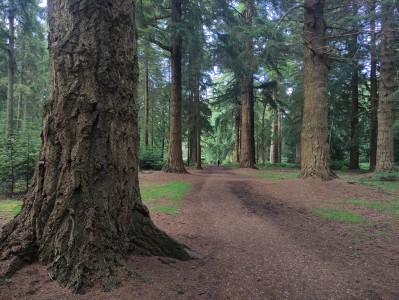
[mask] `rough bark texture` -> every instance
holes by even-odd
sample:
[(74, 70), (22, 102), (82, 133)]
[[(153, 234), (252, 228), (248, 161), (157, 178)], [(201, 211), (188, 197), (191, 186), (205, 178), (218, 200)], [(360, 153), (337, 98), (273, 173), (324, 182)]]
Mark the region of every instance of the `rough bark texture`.
[(252, 83), (250, 79), (244, 77), (243, 88), (242, 106), (241, 123), (240, 151), (239, 162), (239, 168), (255, 168), (253, 154), (253, 140), (251, 137), (251, 106), (250, 104), (252, 91)]
[[(255, 167), (254, 122), (254, 99), (253, 88), (252, 67), (248, 65), (243, 78), (242, 97), (241, 129), (240, 151), (239, 164), (239, 168), (257, 168)], [(245, 17), (247, 26), (252, 26), (253, 8), (252, 0), (245, 0)], [(248, 64), (251, 62), (253, 53), (251, 40), (246, 38), (245, 45), (245, 50)]]
[(376, 20), (374, 15), (376, 7), (376, 0), (374, 0), (371, 6), (370, 11), (372, 15), (370, 22), (370, 86), (370, 148), (370, 171), (374, 171), (376, 166), (377, 143), (378, 123), (377, 115), (378, 103), (378, 93), (377, 70), (376, 41)]
[(167, 255), (187, 260), (191, 253), (154, 226), (149, 218), (148, 211), (141, 203), (137, 174), (138, 156), (138, 135), (136, 99), (137, 61), (133, 2), (128, 0), (107, 1), (99, 0), (80, 1), (76, 0), (48, 1), (48, 12), (50, 28), (49, 42), (51, 69), (49, 98), (44, 108), (43, 142), (32, 185), (25, 199), (22, 210), (16, 218), (5, 226), (0, 237), (0, 268), (2, 276), (9, 275), (24, 263), (38, 260), (47, 266), (51, 277), (75, 291), (80, 291), (87, 285), (100, 284), (107, 290), (115, 287), (117, 282), (113, 274), (117, 267), (123, 265), (123, 256), (129, 250), (142, 254)]
[[(182, 100), (182, 76), (181, 72), (182, 48), (182, 36), (177, 32), (173, 37), (171, 52), (172, 85), (170, 104), (170, 120), (169, 141), (169, 145), (167, 157), (167, 160), (163, 168), (163, 172), (178, 173), (185, 173), (187, 172), (184, 166), (182, 154), (182, 134), (181, 130)], [(182, 0), (172, 0), (172, 21), (176, 24), (180, 23), (182, 18)]]
[(327, 104), (327, 77), (328, 73), (327, 56), (325, 49), (325, 35), (326, 25), (324, 19), (324, 0), (305, 0), (304, 3), (304, 44), (304, 98), (303, 115), (301, 137), (301, 177), (319, 177), (326, 180), (334, 178), (334, 174), (329, 167), (329, 149), (327, 141), (328, 132), (327, 123), (327, 117), (328, 113)]
[(396, 71), (395, 66), (395, 50), (394, 19), (394, 1), (385, 1), (382, 5), (382, 31), (381, 38), (380, 61), (379, 99), (378, 112), (378, 127), (376, 171), (384, 171), (397, 169), (394, 160), (394, 139), (393, 134), (394, 112), (394, 103), (392, 96), (397, 86), (395, 79), (395, 75)]
[(8, 71), (7, 77), (8, 75), (7, 98), (7, 114), (6, 133), (6, 137), (9, 138), (11, 137), (13, 130), (13, 117), (14, 111), (13, 113), (14, 101), (14, 91), (15, 69), (16, 66), (15, 61), (15, 51), (14, 47), (15, 31), (14, 20), (15, 22), (15, 4), (14, 0), (9, 0), (8, 22), (9, 30), (8, 35), (9, 33), (8, 42)]

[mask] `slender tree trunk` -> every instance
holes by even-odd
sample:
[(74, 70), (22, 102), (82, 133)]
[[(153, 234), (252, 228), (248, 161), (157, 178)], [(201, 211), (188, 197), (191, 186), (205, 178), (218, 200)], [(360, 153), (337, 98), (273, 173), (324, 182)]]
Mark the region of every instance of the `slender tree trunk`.
[(299, 141), (297, 144), (296, 142), (295, 152), (296, 150), (295, 157), (295, 163), (297, 164), (301, 164), (301, 146)]
[(240, 155), (240, 137), (241, 119), (241, 115), (237, 113), (235, 117), (235, 135), (234, 154), (234, 162), (235, 162), (239, 163)]
[(13, 130), (13, 117), (14, 111), (13, 113), (14, 101), (14, 91), (15, 69), (16, 66), (15, 61), (15, 51), (14, 47), (15, 31), (15, 25), (14, 23), (15, 19), (15, 15), (16, 9), (14, 0), (9, 0), (9, 10), (8, 14), (9, 28), (8, 53), (8, 77), (7, 100), (7, 116), (6, 133), (6, 137), (9, 138), (12, 136)]
[(138, 182), (138, 132), (136, 100), (137, 71), (136, 38), (133, 1), (127, 0), (115, 0), (111, 3), (101, 0), (48, 1), (50, 65), (51, 65), (49, 98), (44, 108), (43, 142), (33, 178), (33, 184), (25, 198), (23, 208), (16, 218), (5, 226), (0, 236), (0, 272), (2, 277), (14, 271), (24, 263), (38, 260), (47, 266), (50, 277), (76, 291), (81, 291), (86, 285), (101, 284), (106, 291), (116, 286), (116, 269), (124, 264), (124, 256), (128, 252), (150, 255), (164, 255), (184, 259), (190, 258), (190, 251), (156, 228), (150, 219), (148, 209), (142, 204)]
[(195, 108), (195, 112), (196, 144), (196, 168), (198, 169), (202, 169), (201, 154), (201, 130), (200, 101), (200, 75), (198, 70), (196, 73), (194, 86), (194, 96)]
[(264, 102), (262, 116), (262, 120), (261, 137), (261, 159), (263, 164), (267, 163), (266, 162), (266, 158), (265, 154), (266, 150), (265, 139), (265, 119), (266, 109), (267, 105), (266, 102)]
[(278, 142), (279, 144), (278, 138), (278, 134), (279, 130), (278, 125), (278, 110), (276, 107), (273, 111), (272, 133), (272, 136), (270, 148), (270, 163), (274, 164), (279, 162), (278, 161), (279, 154), (278, 151)]
[(325, 47), (325, 35), (326, 25), (324, 19), (324, 8), (325, 0), (314, 1), (312, 0), (305, 0), (304, 3), (304, 44), (304, 100), (303, 115), (301, 137), (301, 177), (318, 177), (326, 180), (334, 178), (335, 174), (330, 170), (329, 163), (329, 147), (327, 142), (328, 132), (328, 116), (327, 93), (328, 60), (327, 55), (324, 51)]
[(145, 67), (144, 65), (145, 71), (145, 78), (144, 105), (144, 143), (145, 147), (148, 147), (149, 143), (149, 115), (150, 107), (149, 86), (149, 72), (148, 59), (146, 55), (145, 56)]
[(377, 159), (376, 164), (376, 171), (397, 170), (394, 160), (394, 138), (393, 134), (394, 112), (394, 102), (392, 98), (392, 95), (397, 87), (395, 80), (395, 75), (396, 71), (395, 64), (395, 54), (394, 13), (394, 1), (383, 1), (381, 10), (382, 14), (382, 19), (381, 23), (382, 27), (380, 55), (380, 67), (379, 94), (378, 117)]
[(281, 163), (282, 159), (282, 115), (279, 111), (278, 113), (278, 155), (277, 162), (280, 163)]
[[(20, 91), (18, 99), (18, 103), (17, 118), (17, 127), (19, 130), (22, 126), (22, 123), (24, 111), (24, 99), (22, 91)], [(24, 83), (23, 82), (23, 70), (24, 72), (23, 64), (21, 64), (20, 79), (20, 84)]]
[[(182, 106), (182, 76), (181, 72), (182, 56), (182, 38), (179, 33), (175, 33), (172, 43), (171, 52), (172, 85), (170, 105), (170, 121), (169, 144), (167, 159), (166, 163), (163, 168), (163, 172), (176, 173), (186, 173), (186, 170), (184, 166), (182, 155), (182, 133), (181, 128)], [(182, 19), (182, 0), (172, 0), (172, 21), (175, 23), (180, 23)]]
[[(359, 92), (358, 88), (359, 82), (359, 75), (358, 62), (354, 59), (358, 50), (358, 34), (354, 34), (351, 46), (351, 58), (353, 59), (352, 66), (351, 90), (352, 106), (351, 131), (350, 135), (351, 137), (350, 146), (350, 150), (349, 169), (354, 170), (359, 169), (359, 141), (357, 131), (359, 120), (358, 116), (359, 112)], [(356, 16), (358, 12), (357, 5), (355, 5), (353, 15)], [(356, 30), (356, 28), (353, 29)]]
[(376, 20), (375, 16), (376, 4), (376, 0), (374, 0), (371, 6), (370, 11), (371, 15), (372, 15), (370, 23), (370, 88), (370, 167), (369, 171), (374, 171), (376, 166), (377, 145), (378, 123), (377, 113), (378, 107), (378, 92), (377, 69), (376, 42)]

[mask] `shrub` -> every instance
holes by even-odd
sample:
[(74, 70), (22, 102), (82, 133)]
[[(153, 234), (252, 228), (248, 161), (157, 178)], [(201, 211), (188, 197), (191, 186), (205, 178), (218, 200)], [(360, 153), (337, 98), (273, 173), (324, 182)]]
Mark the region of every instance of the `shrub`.
[(140, 170), (161, 170), (164, 164), (164, 160), (161, 156), (161, 152), (157, 149), (145, 149), (145, 148), (140, 150), (139, 164)]

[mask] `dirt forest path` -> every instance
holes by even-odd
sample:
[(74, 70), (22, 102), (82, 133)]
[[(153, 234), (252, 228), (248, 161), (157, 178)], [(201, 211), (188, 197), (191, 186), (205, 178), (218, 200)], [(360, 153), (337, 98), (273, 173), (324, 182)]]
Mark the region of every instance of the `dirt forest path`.
[[(295, 179), (275, 181), (248, 176), (228, 167), (206, 166), (202, 172), (191, 168), (188, 175), (157, 173), (141, 175), (141, 181), (150, 183), (179, 180), (188, 180), (192, 182), (192, 187), (185, 199), (181, 213), (174, 215), (151, 212), (152, 218), (157, 225), (201, 255), (201, 259), (185, 262), (161, 258), (131, 256), (128, 261), (134, 270), (135, 275), (123, 281), (121, 287), (109, 293), (91, 291), (84, 295), (73, 295), (50, 280), (44, 268), (36, 264), (20, 270), (7, 289), (0, 287), (2, 299), (197, 299), (237, 299), (241, 300), (270, 299), (399, 299), (399, 237), (397, 232), (386, 238), (359, 236), (359, 228), (341, 222), (322, 219), (309, 213), (309, 208), (326, 199), (351, 196), (373, 199), (381, 196), (381, 192), (348, 184), (339, 180), (328, 182)], [(387, 199), (398, 195), (385, 194)]]
[[(195, 186), (187, 198), (187, 208), (184, 212), (186, 223), (190, 220), (202, 220), (195, 225), (195, 233), (208, 246), (200, 251), (204, 256), (210, 269), (221, 271), (219, 273), (209, 272), (205, 270), (201, 285), (210, 287), (205, 298), (213, 299), (356, 299), (388, 297), (399, 297), (399, 291), (398, 280), (391, 288), (397, 289), (398, 293), (392, 294), (385, 290), (388, 282), (380, 282), (377, 274), (370, 274), (371, 270), (367, 265), (367, 261), (351, 260), (353, 253), (362, 249), (352, 250), (350, 245), (341, 244), (332, 228), (323, 228), (327, 223), (319, 222), (302, 209), (271, 198), (274, 190), (264, 191), (263, 195), (256, 191), (260, 181), (230, 173), (228, 168), (208, 167)], [(383, 272), (380, 266), (375, 266)]]

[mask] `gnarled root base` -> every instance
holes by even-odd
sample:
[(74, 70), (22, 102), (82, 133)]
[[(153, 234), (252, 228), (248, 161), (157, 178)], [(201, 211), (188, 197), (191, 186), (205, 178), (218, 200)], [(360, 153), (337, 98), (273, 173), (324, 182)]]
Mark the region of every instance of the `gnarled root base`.
[(323, 181), (332, 180), (338, 178), (338, 177), (333, 171), (329, 170), (325, 169), (327, 170), (311, 170), (313, 171), (307, 170), (302, 170), (300, 176), (298, 177), (303, 178), (319, 178), (323, 180)]
[(92, 242), (87, 241), (72, 249), (73, 253), (59, 253), (50, 261), (46, 261), (48, 251), (59, 251), (55, 249), (47, 249), (45, 245), (38, 245), (33, 231), (26, 222), (20, 222), (22, 218), (20, 215), (6, 226), (0, 236), (0, 273), (1, 281), (5, 283), (8, 278), (25, 264), (37, 260), (46, 265), (53, 279), (57, 280), (60, 284), (69, 288), (75, 292), (84, 292), (85, 287), (102, 286), (103, 290), (109, 291), (119, 285), (118, 269), (125, 266), (125, 257), (129, 252), (141, 255), (147, 255), (166, 256), (181, 260), (187, 260), (201, 257), (184, 245), (176, 241), (157, 228), (150, 219), (148, 209), (143, 205), (136, 203), (133, 208), (128, 231), (121, 243), (122, 247), (118, 253), (112, 248), (102, 247), (98, 240), (98, 247), (94, 247)]

